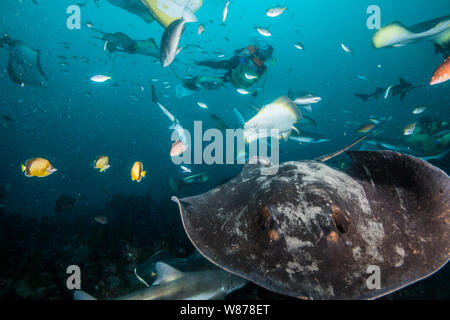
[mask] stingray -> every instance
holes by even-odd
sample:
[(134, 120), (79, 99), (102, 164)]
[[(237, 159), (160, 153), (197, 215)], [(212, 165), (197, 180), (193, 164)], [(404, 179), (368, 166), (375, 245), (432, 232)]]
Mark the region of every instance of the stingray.
[(13, 40), (6, 34), (0, 41), (0, 48), (9, 48), (10, 53), (7, 71), (11, 79), (15, 82), (19, 84), (36, 85), (34, 86), (47, 87), (48, 85), (48, 81), (46, 76), (42, 69), (40, 62), (40, 51), (34, 49), (23, 42), (18, 40)]
[[(229, 182), (201, 195), (182, 199), (172, 198), (179, 205), (183, 226), (190, 240), (201, 254), (216, 265), (271, 291), (293, 297), (308, 299), (373, 299), (390, 293), (429, 276), (436, 272), (448, 262), (450, 250), (450, 182), (447, 174), (427, 162), (414, 157), (391, 151), (346, 151), (353, 161), (347, 172), (338, 171), (322, 163), (334, 155), (321, 157), (316, 160), (287, 162), (277, 166), (278, 172), (274, 175), (260, 175), (271, 164), (261, 160), (259, 165), (246, 165), (241, 173)], [(378, 269), (379, 285), (373, 286), (373, 271)]]
[(125, 10), (142, 18), (145, 22), (149, 23), (155, 20), (146, 7), (141, 1), (142, 0), (108, 0), (110, 3)]

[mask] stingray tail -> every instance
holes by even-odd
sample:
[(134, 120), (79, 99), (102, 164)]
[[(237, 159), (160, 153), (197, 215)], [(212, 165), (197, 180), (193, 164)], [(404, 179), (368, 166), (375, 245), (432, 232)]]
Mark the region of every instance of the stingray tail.
[(390, 118), (385, 118), (381, 120), (379, 124), (373, 129), (363, 136), (355, 141), (344, 148), (333, 153), (322, 156), (315, 159), (317, 161), (321, 162), (325, 162), (347, 151), (351, 148), (365, 139), (370, 135), (374, 133), (377, 130), (387, 121), (392, 119), (392, 117), (388, 117)]
[(361, 99), (365, 102), (367, 102), (367, 101), (369, 97), (370, 96), (366, 94), (362, 94), (357, 93), (353, 94), (357, 97)]

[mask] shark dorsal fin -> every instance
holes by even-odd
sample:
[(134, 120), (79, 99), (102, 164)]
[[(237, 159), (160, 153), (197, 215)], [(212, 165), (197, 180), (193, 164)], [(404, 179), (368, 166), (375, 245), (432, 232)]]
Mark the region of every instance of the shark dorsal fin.
[(156, 285), (170, 282), (181, 278), (184, 277), (184, 273), (178, 270), (163, 262), (157, 262), (155, 266), (157, 275), (157, 277), (153, 283), (153, 285)]

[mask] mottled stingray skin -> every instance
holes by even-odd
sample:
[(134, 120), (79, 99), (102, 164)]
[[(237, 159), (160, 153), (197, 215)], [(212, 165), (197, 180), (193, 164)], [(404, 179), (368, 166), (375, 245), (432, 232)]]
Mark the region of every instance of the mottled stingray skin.
[[(278, 173), (273, 176), (262, 176), (258, 165), (247, 165), (239, 175), (227, 183), (201, 195), (178, 200), (183, 224), (187, 235), (201, 254), (220, 267), (275, 292), (295, 297), (309, 299), (368, 299), (380, 297), (426, 277), (442, 268), (449, 259), (450, 245), (449, 241), (450, 221), (449, 195), (450, 187), (449, 178), (443, 171), (420, 159), (389, 151), (363, 152), (348, 152), (354, 161), (348, 173), (337, 171), (320, 162), (312, 161), (288, 162), (280, 165)], [(369, 265), (377, 265), (381, 270), (381, 289), (368, 289), (367, 280), (372, 274), (366, 272)]]

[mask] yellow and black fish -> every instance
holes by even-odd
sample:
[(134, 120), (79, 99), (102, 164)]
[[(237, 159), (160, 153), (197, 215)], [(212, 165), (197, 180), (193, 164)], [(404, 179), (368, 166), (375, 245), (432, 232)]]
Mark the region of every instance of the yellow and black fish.
[(143, 171), (143, 165), (141, 162), (137, 161), (136, 161), (133, 166), (131, 170), (131, 175), (132, 181), (135, 181), (140, 182), (142, 178), (144, 178), (146, 174), (146, 171)]
[(57, 171), (47, 159), (41, 158), (33, 158), (26, 161), (25, 165), (22, 164), (21, 169), (22, 167), (22, 172), (24, 172), (25, 176), (30, 177), (45, 177)]
[(110, 168), (109, 159), (109, 157), (104, 155), (98, 157), (97, 158), (94, 162), (94, 168), (100, 170), (100, 172), (103, 172), (109, 168)]

